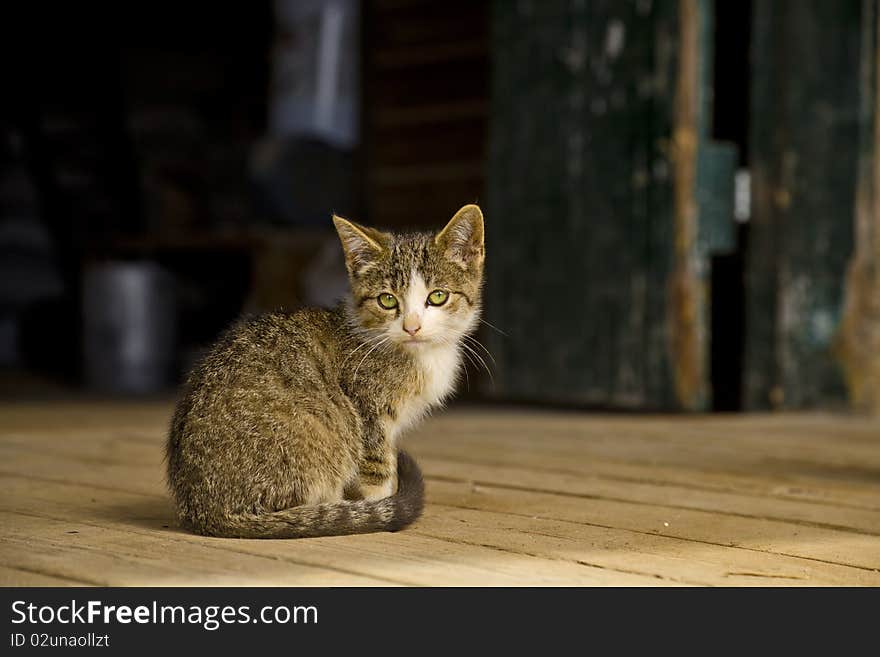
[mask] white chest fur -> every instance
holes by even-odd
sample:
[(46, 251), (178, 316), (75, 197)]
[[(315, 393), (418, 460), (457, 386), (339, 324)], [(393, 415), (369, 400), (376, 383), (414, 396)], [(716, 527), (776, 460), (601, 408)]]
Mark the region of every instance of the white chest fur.
[(415, 354), (420, 376), (420, 384), (414, 394), (405, 398), (398, 410), (395, 421), (389, 419), (386, 424), (386, 435), (394, 441), (405, 430), (422, 418), (431, 408), (441, 404), (452, 391), (456, 382), (461, 361), (460, 352), (457, 346), (421, 350)]

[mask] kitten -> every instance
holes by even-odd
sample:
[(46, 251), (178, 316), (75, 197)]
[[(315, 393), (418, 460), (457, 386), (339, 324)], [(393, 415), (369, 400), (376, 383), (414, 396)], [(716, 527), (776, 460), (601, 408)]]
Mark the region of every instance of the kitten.
[(332, 310), (304, 309), (291, 314), (275, 313), (238, 323), (227, 332), (189, 376), (175, 411), (166, 448), (168, 482), (181, 520), (199, 534), (248, 538), (289, 538), (400, 530), (415, 521), (422, 512), (424, 487), (418, 465), (396, 446), (399, 435), (452, 392), (461, 364), (461, 341), (479, 322), (484, 255), (483, 216), (475, 204), (461, 208), (440, 233), (391, 234), (364, 227), (335, 215), (333, 219), (344, 250), (352, 296)]

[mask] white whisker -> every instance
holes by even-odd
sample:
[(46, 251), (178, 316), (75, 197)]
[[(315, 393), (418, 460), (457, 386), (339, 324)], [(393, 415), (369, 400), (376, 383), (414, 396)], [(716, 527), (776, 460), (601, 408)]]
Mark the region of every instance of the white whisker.
[(481, 318), (478, 318), (480, 322), (488, 326), (500, 334), (506, 337), (510, 337), (506, 333), (492, 324), (485, 320)]
[(474, 343), (482, 349), (489, 357), (497, 367), (497, 362), (492, 353), (485, 346), (485, 345), (475, 338), (466, 334), (463, 338), (470, 341)]
[(463, 341), (460, 345), (467, 351), (464, 353), (469, 353), (476, 358), (485, 370), (487, 374), (488, 374), (493, 385), (495, 384), (493, 375), (490, 369), (483, 358), (480, 356), (481, 355)]
[(352, 379), (352, 381), (356, 381), (358, 371), (360, 367), (366, 360), (369, 356), (372, 353), (379, 347), (388, 341), (391, 337), (386, 337), (370, 348), (364, 356), (355, 369)]
[(369, 336), (346, 356), (342, 363), (343, 367), (353, 355), (358, 351), (365, 346), (374, 344), (378, 340), (379, 340), (383, 337), (380, 335), (376, 336)]

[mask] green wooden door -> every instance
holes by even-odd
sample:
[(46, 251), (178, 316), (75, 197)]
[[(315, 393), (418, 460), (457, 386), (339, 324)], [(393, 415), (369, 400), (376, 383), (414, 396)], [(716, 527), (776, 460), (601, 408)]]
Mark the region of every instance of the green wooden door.
[(733, 238), (731, 201), (735, 148), (708, 141), (712, 19), (711, 2), (699, 0), (536, 2), (497, 0), (493, 8), (493, 55), (487, 231), (487, 320), (507, 334), (488, 333), (498, 366), (494, 386), (487, 391), (500, 398), (630, 408), (705, 409), (711, 399), (707, 368), (707, 292), (709, 253), (730, 247)]
[(877, 125), (878, 0), (755, 0), (752, 131), (754, 206), (748, 257), (746, 380), (746, 400), (749, 408), (831, 408), (849, 406), (880, 410), (880, 205), (877, 200), (880, 135)]

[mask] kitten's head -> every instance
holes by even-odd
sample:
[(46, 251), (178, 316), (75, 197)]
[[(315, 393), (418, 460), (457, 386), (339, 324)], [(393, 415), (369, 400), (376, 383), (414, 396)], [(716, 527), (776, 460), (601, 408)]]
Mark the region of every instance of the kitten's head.
[(333, 219), (343, 247), (352, 290), (351, 317), (358, 327), (372, 335), (412, 349), (455, 343), (476, 327), (479, 317), (484, 256), (484, 233), (482, 213), (476, 205), (463, 206), (439, 233), (392, 234), (365, 227), (337, 216)]

